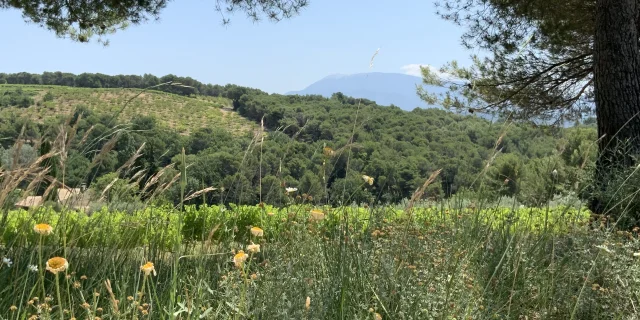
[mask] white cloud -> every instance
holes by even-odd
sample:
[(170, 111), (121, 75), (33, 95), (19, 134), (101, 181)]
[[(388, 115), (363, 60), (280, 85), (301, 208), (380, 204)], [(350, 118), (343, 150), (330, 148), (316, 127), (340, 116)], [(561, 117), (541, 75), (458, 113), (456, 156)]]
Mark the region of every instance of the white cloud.
[(457, 78), (450, 74), (441, 72), (438, 68), (427, 64), (409, 64), (401, 67), (401, 68), (405, 74), (415, 76), (422, 77), (422, 75), (420, 67), (428, 68), (433, 73), (443, 80), (456, 80)]
[(421, 64), (409, 64), (401, 67), (401, 68), (405, 74), (415, 76), (421, 77), (421, 71), (420, 67), (423, 66), (432, 68), (430, 67), (432, 66)]

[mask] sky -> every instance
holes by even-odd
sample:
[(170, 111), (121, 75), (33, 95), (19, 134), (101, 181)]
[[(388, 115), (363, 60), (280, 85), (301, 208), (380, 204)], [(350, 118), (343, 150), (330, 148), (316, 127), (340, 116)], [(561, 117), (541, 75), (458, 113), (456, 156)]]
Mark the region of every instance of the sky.
[[(272, 93), (282, 93), (302, 89), (322, 78), (332, 74), (350, 74), (366, 72), (389, 72), (419, 75), (419, 65), (440, 66), (454, 59), (468, 65), (470, 52), (462, 47), (460, 40), (463, 30), (437, 16), (433, 1), (415, 0), (376, 1), (366, 0), (311, 0), (310, 5), (294, 18), (276, 23), (265, 21), (255, 23), (240, 13), (231, 17), (231, 24), (223, 27), (220, 14), (214, 11), (214, 0), (174, 0), (161, 12), (161, 20), (131, 27), (108, 37), (110, 44), (105, 47), (97, 43), (77, 43), (67, 39), (58, 38), (51, 32), (32, 24), (26, 24), (17, 9), (0, 10), (0, 56), (3, 65), (0, 73), (58, 71), (75, 73), (142, 74), (189, 76), (202, 82), (222, 85), (230, 83), (257, 88)], [(379, 48), (371, 67), (369, 60)]]

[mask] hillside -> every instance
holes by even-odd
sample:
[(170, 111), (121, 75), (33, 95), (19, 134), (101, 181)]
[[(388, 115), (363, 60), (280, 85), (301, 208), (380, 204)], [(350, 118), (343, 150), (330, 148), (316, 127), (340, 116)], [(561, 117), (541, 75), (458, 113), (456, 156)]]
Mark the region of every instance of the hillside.
[[(374, 72), (349, 75), (332, 75), (324, 78), (308, 86), (304, 90), (288, 92), (287, 95), (321, 95), (325, 97), (331, 97), (332, 93), (340, 92), (345, 95), (357, 98), (363, 98), (374, 101), (380, 105), (394, 105), (399, 107), (404, 110), (410, 111), (416, 108), (439, 108), (439, 106), (428, 104), (419, 98), (416, 93), (416, 86), (422, 83), (422, 78), (404, 74)], [(428, 91), (435, 94), (442, 94), (446, 92), (445, 88), (433, 86), (427, 86)]]
[[(0, 126), (3, 166), (10, 166), (13, 153), (8, 149), (19, 138), (23, 125), (28, 126), (22, 139), (27, 141), (54, 140), (62, 128), (60, 115), (67, 115), (80, 106), (87, 106), (81, 122), (72, 124), (76, 133), (65, 170), (55, 169), (57, 177), (65, 172), (65, 183), (73, 187), (87, 184), (101, 190), (115, 177), (134, 180), (135, 190), (140, 190), (159, 173), (170, 179), (185, 160), (188, 165), (187, 193), (207, 187), (224, 188), (224, 196), (192, 201), (210, 203), (255, 203), (261, 200), (278, 205), (288, 201), (282, 192), (282, 186), (294, 187), (323, 203), (368, 202), (397, 203), (409, 198), (432, 172), (443, 169), (437, 180), (430, 187), (425, 196), (436, 198), (449, 197), (464, 189), (477, 187), (481, 176), (484, 187), (488, 186), (492, 196), (519, 196), (521, 201), (530, 204), (538, 204), (548, 183), (555, 183), (557, 190), (573, 189), (580, 179), (585, 164), (593, 161), (594, 154), (589, 152), (595, 138), (595, 128), (582, 126), (568, 129), (512, 123), (506, 124), (488, 121), (479, 117), (461, 115), (435, 108), (418, 108), (408, 112), (394, 106), (382, 106), (373, 101), (337, 94), (330, 97), (268, 94), (259, 90), (231, 85), (217, 86), (200, 84), (198, 92), (208, 92), (207, 96), (192, 95), (185, 91), (179, 95), (163, 92), (146, 92), (133, 100), (115, 124), (111, 122), (112, 115), (140, 90), (134, 89), (75, 88), (46, 85), (3, 85), (0, 97)], [(252, 134), (240, 134), (252, 129), (259, 129), (260, 122), (268, 132), (265, 140), (257, 141)], [(540, 182), (540, 172), (559, 171), (557, 180)], [(143, 178), (133, 172), (123, 173), (116, 170), (125, 165), (145, 173)], [(167, 196), (167, 201), (176, 201), (180, 194), (174, 185)], [(366, 189), (361, 188), (363, 174), (371, 176), (374, 182)], [(37, 155), (37, 151), (27, 151), (22, 158), (31, 159)], [(117, 78), (102, 77), (102, 86)], [(83, 84), (79, 75), (74, 82), (76, 86)], [(119, 124), (127, 124), (127, 130), (119, 130)], [(26, 118), (34, 121), (24, 123), (18, 120)], [(135, 152), (144, 144), (139, 156)], [(117, 139), (109, 144), (110, 135)], [(180, 156), (184, 147), (186, 158)]]
[(212, 127), (223, 127), (235, 134), (239, 134), (250, 131), (256, 124), (246, 120), (230, 109), (231, 102), (225, 98), (217, 97), (197, 96), (191, 97), (151, 90), (144, 92), (139, 89), (126, 89), (84, 88), (60, 86), (25, 85), (0, 85), (0, 97), (22, 96), (20, 103), (12, 105), (8, 102), (0, 108), (0, 117), (5, 118), (13, 116), (20, 118), (25, 117), (33, 121), (43, 123), (47, 118), (68, 116), (78, 107), (83, 106), (99, 114), (115, 115), (123, 106), (127, 105), (120, 115), (118, 120), (126, 122), (137, 116), (152, 116), (156, 118), (159, 124), (175, 130), (181, 134), (187, 134), (197, 128)]

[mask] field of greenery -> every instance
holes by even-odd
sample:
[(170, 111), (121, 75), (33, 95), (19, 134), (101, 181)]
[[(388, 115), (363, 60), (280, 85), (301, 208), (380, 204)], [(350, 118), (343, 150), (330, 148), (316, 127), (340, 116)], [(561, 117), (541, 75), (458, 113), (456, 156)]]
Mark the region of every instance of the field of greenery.
[[(636, 313), (639, 268), (634, 255), (640, 249), (635, 232), (610, 233), (606, 219), (590, 220), (588, 212), (570, 206), (542, 209), (491, 207), (481, 209), (470, 206), (456, 207), (455, 200), (437, 207), (377, 208), (347, 207), (331, 208), (299, 204), (277, 209), (267, 205), (237, 206), (185, 207), (182, 211), (169, 207), (152, 207), (133, 213), (104, 210), (89, 215), (73, 211), (56, 212), (50, 208), (11, 211), (4, 230), (0, 276), (0, 315), (3, 319), (84, 319), (88, 318), (117, 319), (521, 319), (627, 319)], [(55, 257), (64, 257), (69, 266), (54, 274)], [(53, 231), (49, 234), (33, 229), (38, 224), (47, 224)]]
[[(129, 89), (97, 89), (10, 84), (0, 98), (0, 200), (0, 319), (533, 319), (634, 319), (640, 306), (640, 228), (619, 228), (624, 217), (635, 215), (635, 173), (611, 183), (610, 208), (622, 208), (623, 214), (598, 216), (585, 209), (594, 157), (595, 128), (579, 123), (570, 128), (540, 127), (506, 121), (500, 123), (433, 109), (408, 112), (336, 93), (332, 98), (271, 95), (244, 87), (195, 86), (205, 96), (180, 92), (145, 92)], [(232, 101), (234, 111), (226, 111), (257, 129), (243, 134), (217, 122), (194, 122), (191, 102), (218, 112), (225, 101)], [(125, 77), (60, 75), (74, 84), (115, 85)], [(67, 187), (83, 189), (91, 201), (74, 207), (75, 198), (61, 202), (54, 191)], [(15, 208), (27, 196), (42, 196), (42, 205), (25, 209)], [(51, 115), (42, 110), (48, 104), (55, 105)], [(170, 122), (188, 124), (187, 132)], [(85, 104), (71, 109), (78, 98)], [(162, 113), (177, 104), (172, 114)], [(59, 110), (68, 116), (54, 116)]]
[(228, 99), (202, 96), (198, 97), (187, 97), (169, 93), (151, 90), (142, 93), (138, 90), (116, 88), (108, 89), (78, 88), (55, 86), (44, 86), (0, 85), (0, 97), (4, 98), (0, 103), (0, 117), (26, 117), (34, 121), (43, 122), (47, 119), (59, 117), (67, 117), (73, 114), (80, 106), (101, 114), (119, 114), (120, 121), (127, 121), (140, 116), (154, 116), (161, 125), (171, 128), (182, 134), (187, 134), (195, 129), (211, 126), (223, 127), (235, 134), (241, 134), (251, 130), (256, 125), (223, 108), (229, 107), (231, 103)]

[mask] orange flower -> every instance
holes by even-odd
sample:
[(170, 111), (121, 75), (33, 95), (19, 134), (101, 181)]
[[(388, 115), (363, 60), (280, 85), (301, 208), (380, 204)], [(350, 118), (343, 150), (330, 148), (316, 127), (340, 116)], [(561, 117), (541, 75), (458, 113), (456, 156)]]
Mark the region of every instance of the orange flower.
[(233, 261), (236, 267), (241, 268), (246, 260), (247, 260), (248, 256), (243, 250), (239, 250), (237, 254), (233, 257)]
[(155, 268), (153, 263), (151, 262), (147, 262), (147, 263), (141, 266), (140, 269), (143, 273), (144, 271), (145, 276), (149, 276), (152, 272), (155, 277), (156, 273)]
[(310, 211), (311, 215), (311, 220), (316, 221), (323, 220), (325, 216), (325, 214), (323, 211), (316, 209), (314, 209)]
[(264, 235), (264, 230), (258, 227), (252, 227), (251, 230), (251, 234), (257, 237), (263, 237)]
[(39, 224), (36, 224), (34, 227), (34, 231), (39, 234), (44, 235), (50, 235), (53, 231), (53, 229), (49, 224), (43, 223)]
[(61, 257), (56, 257), (49, 259), (46, 263), (46, 270), (50, 271), (51, 273), (56, 274), (60, 272), (64, 272), (69, 266), (69, 264), (67, 260)]

